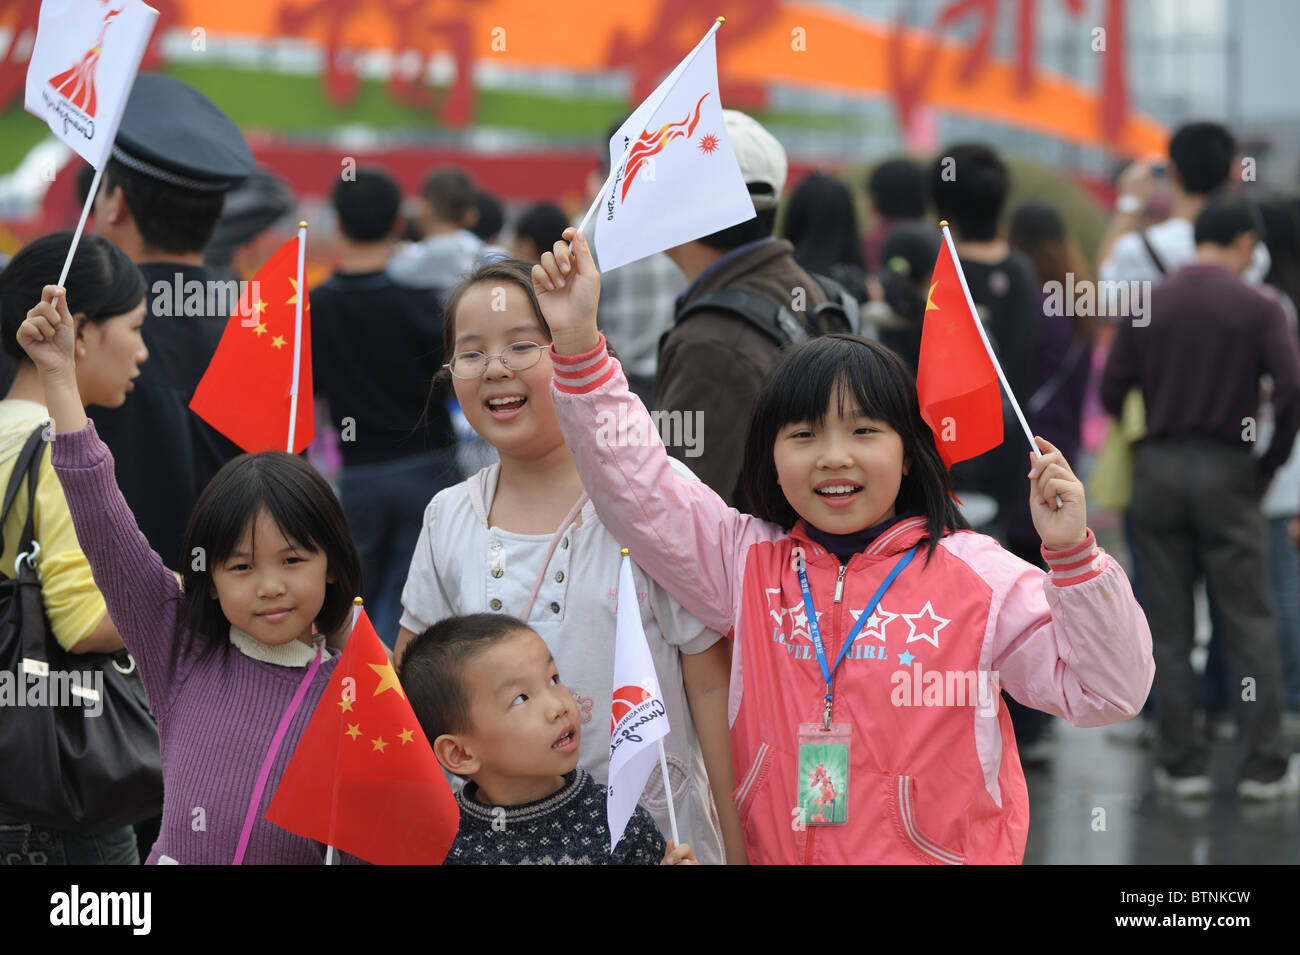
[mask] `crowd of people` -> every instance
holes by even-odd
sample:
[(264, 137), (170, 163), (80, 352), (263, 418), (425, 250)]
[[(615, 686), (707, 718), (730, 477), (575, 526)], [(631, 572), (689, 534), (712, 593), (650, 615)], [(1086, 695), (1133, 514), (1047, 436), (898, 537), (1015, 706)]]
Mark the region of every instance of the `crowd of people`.
[[(8, 482), (34, 430), (52, 429), (32, 508), (6, 500), (3, 566), (14, 567), (23, 523), (34, 522), (48, 627), (60, 650), (131, 670), (156, 718), (155, 789), (135, 793), (128, 826), (94, 806), (60, 826), (9, 785), (0, 795), (0, 862), (320, 863), (325, 848), (265, 820), (266, 807), (347, 640), (353, 597), (362, 596), (428, 740), (456, 791), (462, 824), (448, 862), (786, 863), (1022, 861), (1030, 821), (1024, 766), (1050, 758), (1053, 716), (1079, 726), (1143, 726), (1155, 744), (1156, 786), (1178, 800), (1209, 794), (1207, 721), (1235, 725), (1240, 799), (1276, 800), (1300, 795), (1300, 769), (1287, 728), (1300, 720), (1300, 455), (1292, 453), (1300, 423), (1300, 205), (1233, 189), (1236, 143), (1220, 124), (1191, 123), (1172, 134), (1168, 160), (1129, 165), (1093, 270), (1060, 209), (1044, 200), (1006, 208), (1013, 181), (1006, 160), (985, 142), (952, 143), (929, 163), (900, 157), (877, 163), (864, 184), (872, 229), (863, 233), (853, 188), (822, 171), (790, 187), (785, 147), (752, 116), (726, 109), (727, 134), (754, 204), (754, 218), (603, 274), (589, 242), (555, 203), (510, 210), (457, 167), (432, 169), (411, 202), (388, 171), (364, 165), (332, 184), (336, 268), (309, 293), (315, 396), (342, 459), (331, 484), (302, 455), (244, 453), (187, 408), (229, 315), (158, 313), (155, 284), (217, 278), (208, 253), (223, 219), (223, 196), (255, 175), (252, 154), (231, 122), (199, 92), (169, 77), (138, 79), (67, 281), (52, 286), (69, 234), (34, 240), (0, 270), (3, 346), (13, 365), (0, 411), (0, 483)], [(1002, 446), (948, 470), (920, 413), (915, 383), (942, 219), (948, 223), (978, 317), (1037, 439), (1032, 457), (1006, 395)], [(627, 832), (612, 856), (604, 816), (620, 549), (630, 549), (641, 617), (672, 730)], [(1124, 512), (1122, 562), (1097, 545), (1080, 476), (1086, 406), (1099, 400), (1116, 421), (1096, 473), (1121, 489), (1106, 504)], [(927, 672), (995, 674), (1006, 707), (899, 702), (898, 680)], [(1193, 667), (1196, 585), (1204, 578), (1214, 632), (1202, 674)], [(1118, 284), (1139, 286), (1118, 315), (1096, 305)], [(294, 689), (281, 749), (262, 759)], [(610, 170), (593, 162), (593, 195)], [(800, 793), (816, 783), (814, 815)]]

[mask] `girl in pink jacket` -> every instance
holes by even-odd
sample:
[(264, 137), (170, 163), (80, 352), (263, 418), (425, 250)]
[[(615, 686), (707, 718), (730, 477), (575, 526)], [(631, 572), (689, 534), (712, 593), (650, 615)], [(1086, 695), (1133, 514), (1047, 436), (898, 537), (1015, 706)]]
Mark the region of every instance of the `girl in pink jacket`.
[(1020, 863), (1029, 822), (1027, 793), (1009, 717), (998, 705), (998, 690), (1079, 726), (1100, 726), (1130, 718), (1140, 710), (1154, 674), (1150, 633), (1121, 567), (1098, 547), (1087, 525), (1083, 487), (1058, 451), (1039, 437), (1040, 457), (1031, 461), (1031, 511), (1051, 573), (1045, 574), (970, 529), (953, 504), (950, 479), (920, 413), (913, 379), (891, 351), (849, 335), (817, 338), (790, 352), (764, 385), (745, 451), (745, 489), (754, 517), (729, 508), (706, 486), (674, 473), (657, 433), (595, 327), (599, 279), (585, 241), (571, 229), (534, 270), (533, 281), (553, 336), (555, 408), (584, 482), (605, 523), (647, 571), (702, 622), (734, 639), (729, 708), (735, 793), (749, 859), (758, 863)]

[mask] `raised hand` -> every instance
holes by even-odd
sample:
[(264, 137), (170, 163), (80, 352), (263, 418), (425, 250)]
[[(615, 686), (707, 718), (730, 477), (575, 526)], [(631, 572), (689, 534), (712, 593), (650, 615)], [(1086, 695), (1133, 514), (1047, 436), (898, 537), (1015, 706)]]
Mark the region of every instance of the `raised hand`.
[[(52, 374), (72, 376), (75, 372), (75, 322), (67, 307), (66, 292), (61, 286), (44, 286), (41, 302), (31, 309), (18, 331), (17, 339), (42, 375)], [(57, 312), (54, 304), (57, 299)]]
[[(1080, 544), (1087, 538), (1086, 505), (1083, 485), (1074, 474), (1060, 451), (1041, 437), (1035, 437), (1035, 441), (1043, 457), (1036, 458), (1031, 454), (1031, 470), (1029, 474), (1031, 485), (1030, 506), (1033, 523), (1045, 547), (1052, 550), (1064, 550)], [(1062, 505), (1058, 508), (1055, 501), (1058, 495)]]
[(556, 242), (553, 250), (543, 254), (539, 263), (532, 268), (532, 281), (545, 319), (550, 329), (555, 350), (562, 355), (582, 354), (595, 348), (599, 342), (596, 317), (601, 281), (585, 237), (571, 226), (563, 234), (563, 240)]
[(76, 342), (75, 322), (67, 307), (65, 289), (53, 285), (44, 287), (41, 302), (29, 311), (16, 336), (20, 345), (36, 365), (45, 393), (46, 404), (54, 423), (56, 434), (78, 432), (86, 427), (86, 419), (77, 384), (74, 353)]

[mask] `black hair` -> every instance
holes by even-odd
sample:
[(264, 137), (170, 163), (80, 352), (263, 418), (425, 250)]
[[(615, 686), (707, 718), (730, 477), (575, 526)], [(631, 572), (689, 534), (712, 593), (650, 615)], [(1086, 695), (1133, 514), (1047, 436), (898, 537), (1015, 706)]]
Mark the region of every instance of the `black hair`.
[(1226, 196), (1210, 200), (1197, 216), (1194, 222), (1194, 244), (1210, 243), (1222, 247), (1230, 246), (1242, 233), (1252, 232), (1260, 237), (1262, 230), (1256, 211), (1248, 201), (1243, 198)]
[(883, 162), (872, 171), (865, 185), (878, 213), (883, 217), (894, 219), (921, 219), (925, 213), (926, 195), (924, 174), (920, 166), (914, 161), (900, 158)]
[(1171, 163), (1177, 171), (1183, 190), (1189, 194), (1206, 196), (1216, 191), (1226, 183), (1236, 148), (1236, 143), (1231, 133), (1222, 125), (1214, 122), (1194, 122), (1180, 126), (1170, 138), (1168, 148)]
[[(135, 309), (146, 298), (146, 283), (137, 266), (112, 242), (96, 235), (83, 235), (65, 281), (69, 310), (75, 315), (84, 313), (88, 322), (97, 324)], [(17, 333), (29, 310), (41, 301), (43, 287), (56, 281), (71, 244), (73, 233), (64, 231), (43, 236), (23, 247), (0, 272), (0, 330), (4, 352), (19, 362), (31, 361), (17, 341)]]
[(479, 613), (447, 618), (431, 626), (409, 643), (398, 667), (398, 676), (413, 711), (430, 744), (443, 734), (465, 732), (472, 729), (470, 713), (472, 703), (464, 678), (465, 665), (474, 657), (506, 638), (521, 632), (533, 632), (523, 621), (507, 615), (494, 613)]
[(465, 170), (454, 166), (445, 166), (433, 170), (425, 179), (421, 187), (421, 195), (431, 208), (436, 218), (443, 222), (459, 225), (470, 211), (475, 208), (476, 190), (473, 180)]
[(814, 171), (804, 178), (793, 191), (788, 200), (783, 228), (784, 235), (795, 245), (794, 256), (799, 265), (810, 272), (828, 274), (834, 266), (846, 264), (862, 268), (861, 243), (851, 191), (841, 181), (824, 173)]
[(842, 414), (854, 403), (868, 416), (886, 422), (899, 434), (910, 470), (903, 476), (894, 506), (895, 514), (915, 513), (927, 518), (929, 555), (948, 531), (970, 528), (953, 500), (951, 478), (937, 449), (931, 431), (921, 417), (914, 378), (897, 354), (875, 342), (847, 334), (829, 334), (806, 341), (787, 353), (765, 381), (754, 413), (745, 448), (741, 481), (751, 514), (789, 530), (800, 519), (778, 484), (773, 450), (780, 429), (795, 421), (821, 423), (838, 391)]
[[(774, 207), (756, 211), (755, 217), (698, 239), (701, 244), (717, 251), (730, 251), (750, 243), (773, 236), (778, 208)], [(764, 197), (771, 197), (770, 188), (763, 184), (748, 184), (747, 188), (751, 195), (757, 194)]]
[(532, 242), (539, 257), (546, 252), (552, 250), (555, 243), (561, 240), (563, 232), (569, 227), (569, 219), (562, 209), (552, 203), (537, 203), (523, 212), (514, 226), (517, 235)]
[(971, 241), (986, 241), (996, 237), (1000, 216), (1010, 185), (1009, 171), (995, 150), (981, 143), (962, 143), (946, 148), (936, 159), (930, 171), (930, 193), (937, 215), (952, 222), (960, 239)]
[(360, 558), (339, 500), (327, 482), (302, 458), (279, 450), (242, 455), (227, 462), (208, 483), (195, 504), (185, 532), (181, 561), (184, 603), (177, 625), (178, 636), (188, 630), (201, 654), (228, 644), (229, 622), (216, 599), (211, 571), (228, 559), (263, 510), (267, 513), (288, 539), (313, 553), (324, 553), (333, 582), (326, 585), (325, 600), (315, 620), (319, 632), (329, 634), (339, 629), (352, 611), (354, 598), (362, 593), (362, 571)]
[[(1021, 204), (1012, 211), (1008, 221), (1008, 240), (1010, 245), (1027, 256), (1034, 268), (1038, 284), (1044, 287), (1051, 282), (1069, 284), (1071, 274), (1076, 282), (1092, 281), (1087, 264), (1056, 206), (1048, 202), (1032, 200)], [(1084, 314), (1075, 315), (1070, 319), (1074, 338), (1089, 345), (1095, 336), (1095, 319), (1084, 310)]]
[(102, 179), (105, 193), (119, 187), (145, 246), (156, 251), (185, 254), (202, 252), (211, 240), (224, 206), (225, 193), (197, 192), (179, 188), (135, 172), (111, 158), (105, 167)]
[(478, 214), (475, 224), (471, 231), (483, 241), (487, 242), (498, 236), (504, 225), (504, 209), (499, 199), (492, 194), (479, 190), (474, 198)]
[(384, 170), (372, 167), (355, 169), (355, 179), (338, 181), (332, 190), (331, 203), (337, 214), (340, 232), (347, 238), (355, 242), (377, 242), (388, 238), (393, 234), (402, 203), (402, 192), (396, 181)]
[(1270, 254), (1270, 269), (1264, 280), (1268, 284), (1282, 291), (1295, 303), (1300, 303), (1300, 215), (1295, 206), (1283, 199), (1272, 196), (1259, 204), (1259, 212), (1265, 228), (1264, 240)]

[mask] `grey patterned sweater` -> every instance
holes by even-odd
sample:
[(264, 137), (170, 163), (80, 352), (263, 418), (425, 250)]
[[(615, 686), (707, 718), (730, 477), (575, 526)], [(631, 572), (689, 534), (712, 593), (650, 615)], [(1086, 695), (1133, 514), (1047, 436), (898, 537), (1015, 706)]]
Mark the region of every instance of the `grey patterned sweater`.
[(494, 806), (476, 801), (477, 785), (471, 780), (457, 796), (460, 809), (459, 832), (444, 864), (601, 864), (634, 865), (660, 864), (667, 844), (650, 814), (638, 804), (612, 856), (609, 850), (610, 835), (606, 814), (606, 787), (597, 784), (581, 767), (565, 775), (562, 789), (542, 800), (515, 806)]

